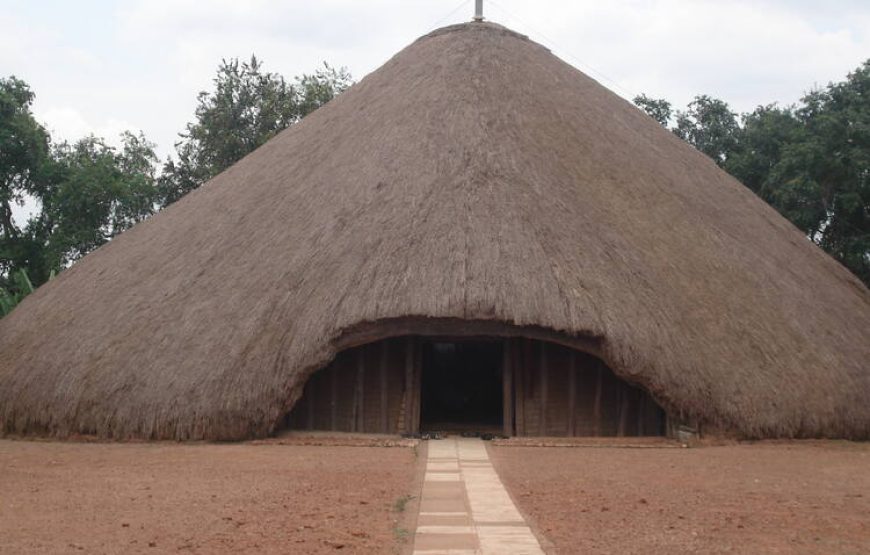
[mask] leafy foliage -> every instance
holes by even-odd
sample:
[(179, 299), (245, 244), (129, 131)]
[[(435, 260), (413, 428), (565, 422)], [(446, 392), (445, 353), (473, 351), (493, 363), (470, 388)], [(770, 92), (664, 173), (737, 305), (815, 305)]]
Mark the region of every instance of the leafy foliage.
[[(353, 84), (348, 71), (325, 66), (312, 74), (302, 75), (289, 84), (282, 76), (264, 71), (260, 62), (253, 56), (249, 62), (223, 61), (218, 70), (213, 91), (199, 93), (195, 122), (188, 124), (176, 149), (177, 159), (168, 159), (160, 172), (154, 146), (142, 134), (122, 133), (120, 148), (110, 146), (101, 138), (89, 136), (72, 143), (52, 144), (48, 133), (35, 120), (30, 110), (34, 97), (26, 83), (15, 78), (0, 79), (0, 272), (0, 309), (4, 315), (37, 285), (128, 228), (219, 173), (287, 127), (295, 123)], [(39, 203), (39, 210), (22, 228), (14, 223), (11, 207), (27, 198)]]
[(718, 165), (723, 166), (727, 159), (729, 154), (736, 146), (738, 139), (739, 127), (737, 117), (725, 102), (705, 95), (699, 95), (690, 103), (686, 112), (677, 112), (674, 133), (691, 144), (714, 160)]
[[(3, 181), (0, 202), (0, 292), (5, 310), (10, 309), (36, 285), (44, 283), (51, 275), (154, 212), (156, 199), (154, 146), (141, 135), (123, 134), (121, 150), (107, 146), (102, 139), (87, 137), (73, 144), (63, 143), (51, 145), (49, 134), (35, 121), (30, 109), (34, 96), (25, 83), (13, 77), (0, 80), (0, 175)], [(22, 227), (12, 220), (12, 203), (21, 203), (28, 197), (38, 204), (40, 210)]]
[[(776, 209), (811, 239), (842, 263), (866, 283), (870, 284), (870, 59), (844, 80), (806, 94), (797, 106), (783, 108), (774, 104), (760, 107), (738, 120), (725, 102), (706, 96), (697, 96), (684, 112), (677, 112), (676, 123), (672, 131), (709, 156)], [(634, 99), (636, 104), (667, 127), (670, 106), (667, 101), (653, 99), (642, 95)]]
[(264, 70), (261, 62), (253, 55), (249, 61), (240, 63), (238, 59), (223, 60), (217, 71), (212, 92), (199, 92), (194, 122), (188, 124), (180, 142), (176, 144), (177, 160), (168, 160), (164, 166), (160, 186), (162, 204), (169, 204), (216, 175), (267, 141), (280, 131), (295, 123), (342, 92), (353, 83), (346, 69), (335, 69), (327, 64), (313, 74), (297, 77), (293, 83), (288, 83), (282, 76)]
[(7, 315), (23, 298), (33, 292), (34, 288), (25, 270), (21, 269), (12, 274), (9, 287), (0, 288), (0, 317)]
[(634, 97), (633, 102), (640, 108), (664, 127), (668, 127), (673, 115), (672, 105), (669, 101), (662, 99), (656, 99), (649, 97), (643, 94)]
[(68, 265), (154, 212), (156, 199), (155, 168), (157, 161), (153, 145), (142, 136), (127, 132), (122, 135), (122, 149), (116, 149), (106, 145), (102, 139), (87, 137), (74, 144), (62, 143), (53, 149), (53, 184), (41, 198), (43, 210), (37, 220), (31, 222), (36, 234), (44, 239), (51, 269), (59, 269)]

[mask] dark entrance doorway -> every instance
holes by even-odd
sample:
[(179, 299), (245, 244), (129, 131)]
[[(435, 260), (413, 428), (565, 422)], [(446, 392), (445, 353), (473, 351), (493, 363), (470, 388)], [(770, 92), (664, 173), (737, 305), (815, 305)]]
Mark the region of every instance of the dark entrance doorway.
[(424, 343), (422, 354), (422, 377), (420, 422), (422, 431), (472, 431), (501, 432), (503, 419), (503, 401), (502, 368), (503, 346), (501, 341), (441, 341)]

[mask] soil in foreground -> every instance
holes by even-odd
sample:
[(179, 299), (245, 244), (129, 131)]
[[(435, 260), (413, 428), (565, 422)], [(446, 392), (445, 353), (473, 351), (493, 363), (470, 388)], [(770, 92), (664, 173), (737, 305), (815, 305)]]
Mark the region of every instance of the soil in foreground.
[(489, 447), (494, 465), (517, 505), (557, 553), (802, 553), (847, 554), (870, 553), (870, 443), (821, 442), (770, 442), (685, 449)]
[(313, 553), (395, 553), (407, 548), (408, 534), (402, 528), (405, 515), (397, 511), (413, 488), (417, 460), (412, 448), (232, 444), (94, 444), (0, 440), (0, 553)]

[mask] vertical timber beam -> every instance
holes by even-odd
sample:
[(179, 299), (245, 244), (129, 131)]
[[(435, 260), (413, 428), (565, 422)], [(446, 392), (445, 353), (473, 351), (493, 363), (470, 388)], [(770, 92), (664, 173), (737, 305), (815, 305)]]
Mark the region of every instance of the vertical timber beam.
[(412, 337), (404, 337), (405, 349), (405, 375), (404, 382), (405, 386), (404, 397), (404, 432), (408, 434), (416, 432), (413, 428), (413, 418), (414, 386), (414, 341)]
[(315, 420), (315, 397), (316, 389), (313, 385), (314, 374), (309, 377), (304, 389), (303, 390), (303, 396), (305, 396), (307, 407), (307, 430), (314, 430)]
[(511, 340), (506, 338), (502, 343), (503, 356), (502, 359), (502, 368), (503, 378), (502, 382), (503, 388), (503, 435), (509, 437), (513, 436), (513, 376)]
[(628, 399), (627, 390), (623, 385), (619, 391), (619, 420), (617, 434), (618, 437), (624, 437), (626, 430), (628, 411)]
[(379, 365), (380, 379), (380, 431), (385, 434), (390, 432), (388, 418), (388, 376), (387, 372), (388, 368), (388, 340), (381, 341), (381, 348)]
[(644, 436), (644, 421), (645, 395), (643, 392), (639, 392), (637, 406), (637, 423), (636, 436)]
[(337, 365), (330, 365), (330, 429), (335, 432), (337, 428), (337, 373)]
[(601, 361), (596, 361), (596, 388), (593, 409), (593, 423), (595, 436), (601, 436), (601, 410), (603, 379), (603, 370)]
[(365, 406), (365, 390), (364, 386), (365, 380), (365, 361), (363, 356), (357, 356), (356, 381), (354, 399), (353, 430), (359, 432), (365, 432), (365, 414), (364, 410)]
[(540, 435), (547, 436), (547, 417), (548, 395), (548, 384), (549, 378), (548, 373), (547, 344), (544, 342), (540, 342), (540, 369), (539, 367), (541, 400), (540, 413)]
[(577, 373), (575, 352), (572, 350), (569, 355), (569, 368), (568, 415), (568, 426), (567, 435), (571, 437), (576, 435), (576, 380), (576, 373)]
[(413, 337), (412, 342), (414, 354), (413, 361), (413, 383), (412, 424), (412, 428), (415, 433), (420, 432), (421, 428), (421, 399), (422, 381), (423, 359), (423, 350), (419, 340)]
[(516, 406), (515, 404), (516, 416), (516, 432), (518, 436), (527, 436), (527, 430), (525, 416), (525, 408), (526, 390), (528, 370), (528, 340), (524, 338), (512, 340), (513, 344), (516, 362), (514, 375)]

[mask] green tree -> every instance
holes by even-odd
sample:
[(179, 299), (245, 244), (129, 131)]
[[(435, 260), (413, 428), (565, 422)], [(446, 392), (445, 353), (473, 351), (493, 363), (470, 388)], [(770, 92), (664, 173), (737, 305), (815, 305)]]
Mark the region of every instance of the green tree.
[(176, 146), (177, 159), (166, 161), (160, 181), (161, 200), (164, 205), (174, 201), (224, 170), (283, 130), (333, 98), (352, 84), (351, 76), (344, 68), (336, 69), (326, 64), (313, 74), (299, 76), (290, 84), (280, 75), (265, 71), (261, 62), (252, 56), (249, 62), (241, 62), (237, 59), (223, 60), (218, 69), (213, 91), (199, 93), (194, 122), (188, 124)]
[(122, 135), (122, 146), (118, 149), (109, 146), (101, 139), (91, 136), (72, 144), (62, 143), (53, 149), (52, 185), (41, 197), (42, 210), (38, 218), (32, 221), (29, 227), (34, 237), (42, 238), (46, 265), (49, 270), (60, 270), (153, 213), (155, 209), (157, 197), (155, 170), (158, 161), (153, 146), (142, 134), (137, 135), (127, 132)]
[[(12, 211), (13, 204), (22, 204), (26, 195), (36, 193), (43, 187), (45, 166), (48, 160), (49, 140), (47, 132), (35, 120), (30, 110), (34, 96), (27, 84), (13, 76), (7, 79), (0, 78), (0, 234), (3, 240), (1, 254), (13, 248), (11, 244), (20, 234), (20, 230), (13, 220)], [(8, 257), (4, 256), (0, 260), (0, 273), (7, 274), (10, 270)]]
[(783, 151), (789, 145), (803, 140), (805, 133), (803, 125), (795, 116), (792, 108), (782, 108), (773, 104), (759, 107), (754, 111), (742, 116), (742, 128), (738, 135), (737, 143), (730, 153), (724, 168), (769, 203), (773, 202), (773, 192), (777, 187), (777, 181), (773, 179), (771, 172), (781, 160)]
[(693, 101), (689, 103), (687, 111), (679, 111), (676, 115), (676, 124), (673, 130), (677, 135), (711, 158), (720, 166), (724, 165), (730, 153), (736, 146), (740, 129), (736, 114), (731, 111), (727, 103), (705, 95), (700, 95), (695, 97)]
[[(742, 126), (725, 102), (705, 96), (697, 96), (685, 112), (677, 112), (675, 133), (709, 156), (776, 209), (815, 242), (842, 263), (866, 283), (870, 284), (870, 59), (843, 80), (805, 95), (797, 106), (783, 108), (773, 104), (759, 107), (741, 118)], [(635, 103), (664, 125), (669, 119), (669, 103), (641, 95), (635, 98)]]
[(656, 99), (649, 97), (643, 94), (636, 96), (633, 100), (634, 104), (640, 108), (663, 126), (668, 128), (673, 114), (672, 106), (670, 102), (664, 99)]
[(849, 268), (866, 283), (870, 283), (870, 59), (843, 81), (807, 94), (794, 112), (804, 132), (783, 148), (780, 160), (772, 169), (768, 181), (773, 184), (769, 192), (772, 204), (823, 248)]
[(34, 94), (26, 83), (12, 76), (8, 78), (0, 78), (0, 295), (9, 302), (28, 292), (22, 289), (24, 282), (22, 276), (32, 259), (38, 258), (40, 248), (25, 231), (13, 220), (12, 209), (15, 204), (21, 205), (28, 196), (39, 195), (46, 187), (46, 168), (49, 161), (49, 135), (32, 115), (31, 110)]

